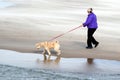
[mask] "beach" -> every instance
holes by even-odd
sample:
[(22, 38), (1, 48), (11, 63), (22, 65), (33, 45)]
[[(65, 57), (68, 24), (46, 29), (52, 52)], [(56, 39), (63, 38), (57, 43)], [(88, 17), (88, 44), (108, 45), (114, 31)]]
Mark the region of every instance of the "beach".
[[(77, 1), (69, 1), (71, 2), (64, 1), (64, 4), (62, 4), (62, 1), (57, 1), (53, 0), (49, 3), (48, 1), (35, 1), (31, 0), (28, 4), (26, 1), (12, 1), (12, 0), (8, 2), (14, 3), (13, 4), (4, 8), (1, 8), (0, 19), (0, 45), (1, 43), (0, 48), (2, 49), (15, 50), (15, 51), (32, 53), (37, 51), (35, 48), (35, 44), (38, 42), (44, 41), (48, 41), (54, 37), (71, 29), (77, 27), (86, 19), (87, 15), (86, 11), (87, 7), (84, 2), (83, 0), (80, 7), (79, 6), (80, 4), (78, 5)], [(119, 47), (120, 47), (119, 43), (120, 39), (119, 35), (120, 35), (119, 29), (120, 29), (118, 25), (119, 23), (119, 17), (117, 17), (117, 15), (119, 16), (119, 12), (113, 12), (109, 13), (116, 16), (108, 17), (110, 16), (108, 15), (104, 16), (109, 12), (109, 10), (105, 13), (103, 14), (104, 11), (99, 9), (99, 8), (102, 4), (102, 0), (101, 3), (97, 7), (91, 4), (88, 4), (93, 6), (91, 7), (95, 7), (95, 11), (98, 16), (98, 19), (99, 27), (95, 34), (96, 39), (101, 43), (98, 47), (91, 50), (87, 50), (85, 49), (86, 45), (87, 28), (80, 28), (76, 30), (58, 38), (56, 40), (60, 41), (61, 49), (62, 53), (62, 57), (84, 57), (108, 59), (120, 60), (120, 52)], [(110, 2), (109, 5), (106, 1), (106, 6), (110, 6)], [(119, 10), (120, 9), (116, 4), (115, 8), (116, 6)], [(51, 7), (46, 6), (47, 3)], [(108, 8), (112, 9), (115, 7), (110, 7)], [(70, 13), (71, 10), (76, 10), (71, 12)], [(39, 7), (39, 4), (43, 4), (41, 5)], [(103, 7), (100, 8), (103, 9)], [(60, 9), (60, 10), (57, 9), (61, 8)]]
[[(41, 57), (34, 57), (35, 61), (31, 59), (32, 63), (28, 64), (29, 67), (29, 65), (34, 66), (31, 68), (37, 68), (39, 67), (33, 64), (38, 60), (36, 59), (41, 60), (42, 55), (42, 49), (38, 50), (35, 48), (35, 44), (38, 42), (48, 41), (55, 37), (72, 29), (79, 26), (82, 23), (86, 20), (87, 15), (88, 15), (86, 10), (90, 7), (94, 8), (94, 13), (97, 15), (99, 28), (98, 26), (98, 28), (94, 35), (95, 37), (100, 43), (97, 48), (90, 49), (86, 49), (87, 33), (87, 28), (82, 27), (64, 35), (56, 39), (60, 42), (61, 56), (62, 59), (59, 61), (64, 61), (60, 63), (62, 67), (61, 67), (57, 69), (63, 70), (67, 69), (67, 68), (65, 66), (69, 67), (69, 62), (70, 62), (78, 68), (74, 71), (77, 72), (86, 72), (86, 68), (82, 70), (81, 68), (80, 71), (78, 66), (84, 67), (83, 64), (87, 62), (86, 59), (89, 58), (93, 58), (98, 65), (99, 66), (107, 66), (108, 69), (101, 67), (100, 70), (91, 68), (89, 72), (91, 72), (91, 70), (95, 71), (100, 72), (101, 70), (108, 73), (108, 72), (112, 72), (112, 68), (114, 73), (115, 72), (120, 73), (116, 71), (120, 65), (119, 66), (120, 54), (120, 36), (119, 38), (120, 33), (120, 29), (119, 25), (120, 21), (120, 11), (119, 13), (120, 7), (119, 8), (120, 1), (117, 2), (113, 0), (106, 1), (102, 0), (93, 1), (79, 0), (69, 0), (71, 1), (63, 0), (58, 1), (56, 0), (15, 0), (17, 1), (11, 0), (1, 0), (0, 3), (0, 51), (0, 55), (4, 57), (0, 61), (1, 66), (10, 65), (10, 66), (25, 67), (23, 65), (28, 63), (26, 61), (22, 64), (22, 59), (25, 59), (24, 55), (38, 55)], [(20, 53), (23, 57), (20, 61), (20, 65), (15, 63), (17, 63), (18, 62), (12, 63), (8, 58), (12, 59), (11, 57), (7, 56), (7, 58), (5, 58), (8, 53), (12, 55), (10, 51), (13, 51), (14, 55), (19, 55), (16, 53)], [(102, 63), (107, 62), (111, 65), (109, 66), (103, 64)], [(80, 63), (81, 65), (77, 65), (82, 58), (83, 63)], [(72, 67), (68, 69), (69, 72), (72, 68), (73, 71), (76, 67)], [(39, 65), (40, 64), (44, 67), (44, 64), (40, 61)], [(56, 54), (52, 54), (53, 57), (56, 57)], [(68, 63), (68, 65), (64, 65), (64, 63)], [(31, 58), (33, 57), (29, 56), (27, 57)], [(74, 64), (74, 59), (76, 63)], [(1, 55), (2, 53), (5, 56)], [(87, 79), (90, 80), (94, 80), (92, 79)], [(108, 60), (106, 61), (103, 60)], [(110, 66), (112, 65), (113, 67)], [(80, 79), (75, 79), (78, 80)]]

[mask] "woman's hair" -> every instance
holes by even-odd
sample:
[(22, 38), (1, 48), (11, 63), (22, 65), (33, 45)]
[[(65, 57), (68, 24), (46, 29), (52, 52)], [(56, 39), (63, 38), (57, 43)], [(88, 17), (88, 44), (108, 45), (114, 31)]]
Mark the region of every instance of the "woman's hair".
[(93, 9), (92, 8), (88, 8), (90, 9), (90, 13), (92, 13)]

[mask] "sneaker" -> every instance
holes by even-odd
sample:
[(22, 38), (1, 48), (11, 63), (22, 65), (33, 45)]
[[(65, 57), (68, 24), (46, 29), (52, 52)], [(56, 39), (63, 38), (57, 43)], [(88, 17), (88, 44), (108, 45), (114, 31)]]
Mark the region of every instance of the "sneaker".
[(96, 48), (98, 46), (99, 42), (97, 43), (96, 43), (94, 47)]
[(94, 47), (88, 47), (87, 45), (86, 49), (92, 49)]

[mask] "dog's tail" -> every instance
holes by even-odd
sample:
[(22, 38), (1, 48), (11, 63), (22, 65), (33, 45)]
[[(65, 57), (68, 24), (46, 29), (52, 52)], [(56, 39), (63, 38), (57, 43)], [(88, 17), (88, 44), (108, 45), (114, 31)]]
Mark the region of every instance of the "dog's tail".
[(39, 49), (36, 47), (40, 46), (40, 43), (36, 43), (35, 46), (35, 48)]

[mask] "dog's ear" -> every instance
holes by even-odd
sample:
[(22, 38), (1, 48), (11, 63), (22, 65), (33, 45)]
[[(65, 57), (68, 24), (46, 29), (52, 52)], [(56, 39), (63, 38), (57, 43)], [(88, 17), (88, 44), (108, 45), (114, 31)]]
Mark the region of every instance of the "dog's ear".
[(58, 43), (60, 42), (56, 40), (55, 42)]

